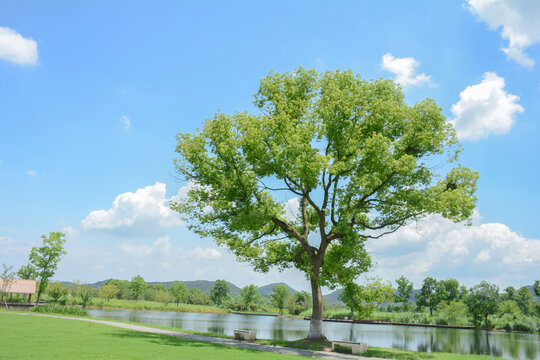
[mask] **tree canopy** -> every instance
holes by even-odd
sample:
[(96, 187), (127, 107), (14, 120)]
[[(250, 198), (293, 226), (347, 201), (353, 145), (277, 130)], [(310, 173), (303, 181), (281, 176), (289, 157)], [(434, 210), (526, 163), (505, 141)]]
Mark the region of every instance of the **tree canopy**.
[[(254, 103), (260, 113), (215, 114), (195, 133), (178, 133), (176, 170), (189, 185), (187, 196), (170, 206), (183, 214), (192, 230), (229, 248), (239, 260), (249, 262), (259, 271), (266, 272), (273, 266), (281, 269), (293, 267), (305, 272), (311, 283), (313, 299), (313, 313), (308, 338), (322, 338), (322, 285), (332, 288), (350, 283), (372, 265), (364, 246), (366, 240), (378, 238), (430, 213), (436, 213), (455, 221), (468, 220), (474, 208), (477, 173), (459, 165), (452, 168), (440, 165), (456, 161), (460, 149), (454, 128), (446, 120), (437, 104), (429, 98), (411, 106), (406, 103), (400, 87), (390, 80), (365, 81), (350, 71), (329, 71), (323, 74), (300, 68), (291, 73), (271, 73), (261, 81)], [(298, 205), (287, 214), (285, 202)], [(445, 174), (436, 173), (442, 169), (449, 171)]]
[(50, 232), (49, 236), (43, 235), (41, 237), (43, 243), (41, 247), (33, 247), (30, 252), (28, 265), (22, 267), (19, 271), (23, 276), (31, 278), (37, 278), (39, 281), (36, 303), (39, 302), (41, 295), (46, 289), (48, 285), (49, 279), (53, 276), (57, 269), (58, 263), (61, 257), (66, 254), (63, 248), (65, 241), (65, 234), (58, 232)]

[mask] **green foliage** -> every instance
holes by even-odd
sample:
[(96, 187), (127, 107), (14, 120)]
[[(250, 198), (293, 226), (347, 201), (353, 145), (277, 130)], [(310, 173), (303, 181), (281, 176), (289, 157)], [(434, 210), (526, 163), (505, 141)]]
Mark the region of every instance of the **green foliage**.
[(138, 301), (140, 295), (143, 294), (144, 290), (146, 289), (147, 285), (145, 281), (142, 276), (138, 275), (134, 277), (133, 277), (130, 283), (129, 284), (129, 288), (131, 291), (136, 301), (137, 300)]
[(69, 291), (69, 289), (64, 285), (60, 282), (55, 282), (48, 287), (47, 294), (53, 301), (53, 302), (58, 303), (60, 299), (61, 298), (68, 295)]
[(533, 295), (532, 294), (527, 286), (524, 286), (517, 290), (514, 296), (514, 299), (521, 311), (526, 315), (532, 313), (533, 303), (532, 304), (533, 299)]
[(474, 286), (470, 291), (465, 301), (469, 311), (473, 318), (473, 323), (477, 326), (481, 325), (482, 318), (486, 329), (489, 328), (489, 323), (488, 316), (496, 313), (499, 305), (499, 288), (495, 285), (490, 284), (483, 280), (480, 284)]
[(194, 288), (188, 290), (186, 297), (186, 303), (188, 304), (205, 305), (210, 305), (212, 302), (209, 296), (202, 291), (198, 289)]
[(220, 306), (228, 297), (229, 290), (229, 286), (225, 280), (217, 280), (214, 287), (211, 289), (210, 293), (210, 297), (213, 302), (217, 305)]
[(2, 280), (0, 288), (0, 301), (5, 301), (4, 298), (7, 294), (14, 280), (15, 274), (16, 276), (15, 272), (11, 271), (13, 267), (9, 266), (9, 268), (6, 264), (2, 264), (3, 268), (3, 270), (1, 274), (0, 275), (0, 279), (3, 279)]
[(447, 324), (463, 325), (462, 320), (460, 319), (465, 319), (467, 315), (467, 307), (464, 302), (458, 301), (450, 301), (452, 302), (442, 304), (441, 309), (442, 314), (448, 320)]
[[(443, 157), (439, 162), (455, 162), (459, 151), (455, 130), (446, 120), (439, 106), (432, 100), (425, 100), (412, 106), (407, 104), (399, 87), (391, 81), (364, 81), (350, 71), (329, 71), (323, 74), (300, 68), (292, 73), (271, 73), (261, 81), (254, 103), (261, 114), (237, 113), (233, 115), (217, 114), (204, 122), (201, 130), (193, 134), (178, 134), (176, 170), (191, 185), (187, 196), (176, 203), (171, 203), (171, 208), (182, 213), (191, 229), (202, 236), (213, 238), (218, 244), (227, 246), (241, 261), (251, 262), (257, 271), (267, 272), (272, 266), (281, 269), (293, 267), (303, 271), (313, 282), (318, 294), (322, 285), (332, 288), (349, 283), (370, 268), (371, 261), (363, 245), (368, 238), (379, 237), (429, 213), (436, 213), (455, 221), (468, 220), (474, 208), (477, 173), (458, 165), (445, 175), (434, 173), (434, 168), (427, 165), (434, 158)], [(288, 218), (282, 203), (284, 196), (299, 198), (299, 210), (296, 218)], [(309, 241), (311, 231), (319, 238), (316, 248)], [(316, 300), (317, 313), (322, 314), (322, 303)]]
[(133, 296), (132, 292), (130, 289), (130, 282), (127, 280), (110, 279), (105, 282), (105, 285), (114, 285), (117, 287), (118, 291), (117, 297), (120, 299), (134, 299)]
[(83, 309), (85, 309), (87, 305), (90, 305), (94, 296), (94, 292), (93, 289), (87, 286), (82, 286), (80, 289), (79, 294), (81, 298), (81, 304)]
[(363, 319), (369, 317), (383, 302), (390, 302), (394, 300), (394, 290), (391, 283), (389, 281), (385, 283), (380, 278), (371, 278), (373, 279), (368, 279), (364, 285), (360, 285), (353, 283), (347, 284), (343, 289), (343, 291), (339, 298), (344, 302), (344, 304), (351, 309), (351, 317), (354, 318), (354, 313), (358, 313), (358, 318)]
[(441, 288), (437, 280), (430, 277), (424, 279), (421, 291), (417, 298), (417, 306), (422, 307), (428, 307), (430, 311), (430, 315), (433, 316), (433, 311), (439, 304), (444, 298), (444, 294), (441, 292)]
[(272, 295), (271, 293), (270, 299), (271, 303), (280, 310), (280, 315), (283, 315), (283, 310), (285, 306), (287, 299), (290, 295), (286, 285), (281, 285), (277, 284), (279, 285), (274, 285)]
[(460, 285), (458, 280), (451, 278), (444, 280), (440, 280), (438, 286), (437, 290), (441, 299), (448, 304), (451, 302), (456, 301), (460, 299)]
[(533, 289), (536, 295), (536, 296), (540, 296), (540, 280), (536, 280), (533, 286)]
[(35, 279), (36, 275), (36, 270), (31, 264), (27, 264), (27, 265), (20, 266), (22, 267), (17, 271), (17, 275), (22, 279), (30, 280), (31, 279)]
[(246, 310), (254, 311), (259, 308), (263, 299), (259, 293), (257, 286), (252, 284), (244, 287), (241, 290), (240, 296), (244, 305)]
[(119, 292), (117, 286), (112, 283), (105, 283), (107, 284), (103, 285), (99, 292), (99, 295), (104, 298), (108, 301), (113, 298), (116, 298)]
[(311, 298), (310, 294), (305, 291), (301, 291), (296, 293), (289, 297), (287, 301), (287, 306), (290, 314), (297, 315), (305, 311), (310, 308), (312, 304), (311, 302)]
[(397, 289), (397, 293), (395, 297), (395, 302), (402, 303), (405, 310), (407, 309), (408, 302), (411, 297), (413, 290), (413, 283), (404, 276), (402, 275), (400, 278), (396, 279)]
[(174, 299), (173, 295), (169, 292), (165, 290), (157, 290), (157, 292), (155, 296), (155, 301), (159, 302), (166, 306), (170, 303), (174, 301)]
[(184, 283), (179, 281), (175, 281), (169, 288), (168, 290), (172, 295), (177, 306), (181, 302), (185, 302), (188, 290)]
[(508, 287), (504, 289), (504, 292), (501, 297), (502, 300), (514, 300), (514, 298), (516, 290), (513, 286), (508, 286)]
[(45, 234), (41, 236), (43, 244), (41, 247), (32, 247), (29, 257), (29, 263), (25, 271), (31, 272), (39, 280), (38, 293), (36, 303), (38, 302), (42, 294), (47, 288), (49, 279), (54, 275), (61, 257), (67, 253), (62, 249), (65, 242), (65, 234), (58, 232), (50, 232), (48, 238)]
[(66, 306), (55, 304), (47, 304), (43, 305), (36, 306), (30, 311), (34, 312), (41, 313), (66, 314), (69, 315), (84, 316), (88, 316), (88, 312), (84, 309), (76, 307)]

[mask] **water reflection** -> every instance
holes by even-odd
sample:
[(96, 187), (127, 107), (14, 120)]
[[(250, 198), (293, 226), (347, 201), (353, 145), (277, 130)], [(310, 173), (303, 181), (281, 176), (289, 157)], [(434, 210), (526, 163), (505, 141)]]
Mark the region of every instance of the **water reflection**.
[[(447, 352), (469, 354), (481, 354), (510, 359), (540, 359), (540, 335), (499, 332), (488, 332), (481, 330), (453, 329), (418, 327), (325, 322), (324, 329), (326, 336), (330, 339), (350, 341), (361, 341), (373, 346), (431, 352)], [(230, 314), (185, 313), (131, 310), (101, 310), (93, 309), (89, 311), (91, 316), (96, 317), (130, 321), (167, 326), (178, 328), (232, 335), (235, 329), (255, 329), (259, 338), (294, 340), (306, 337), (310, 323), (305, 320), (262, 316)]]

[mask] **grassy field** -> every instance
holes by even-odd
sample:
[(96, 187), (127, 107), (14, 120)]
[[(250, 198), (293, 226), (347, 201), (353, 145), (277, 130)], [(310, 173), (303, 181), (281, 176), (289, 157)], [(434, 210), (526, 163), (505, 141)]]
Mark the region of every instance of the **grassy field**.
[(0, 358), (4, 360), (9, 359), (180, 359), (222, 359), (293, 360), (299, 357), (281, 355), (265, 352), (242, 349), (175, 338), (170, 336), (137, 332), (104, 325), (71, 320), (26, 316), (13, 315), (0, 312)]
[[(295, 357), (235, 348), (180, 339), (163, 335), (142, 333), (93, 323), (60, 319), (12, 315), (0, 310), (0, 359), (9, 359), (151, 359), (155, 358), (164, 359), (174, 358), (191, 359), (261, 359), (300, 359)], [(370, 347), (369, 351), (362, 356), (393, 359), (412, 360), (430, 359), (435, 360), (475, 360), (494, 359), (486, 356), (462, 355), (443, 353), (426, 353)], [(330, 342), (311, 342), (303, 340), (293, 341), (267, 340), (258, 340), (257, 343), (315, 350), (325, 350), (331, 347)], [(180, 330), (185, 332), (211, 336), (228, 337), (217, 334)], [(175, 328), (142, 324), (151, 327), (179, 331)]]

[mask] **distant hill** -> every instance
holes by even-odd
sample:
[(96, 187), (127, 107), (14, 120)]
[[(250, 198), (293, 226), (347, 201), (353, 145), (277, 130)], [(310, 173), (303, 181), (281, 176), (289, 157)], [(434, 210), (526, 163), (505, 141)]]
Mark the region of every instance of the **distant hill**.
[[(182, 281), (188, 289), (196, 288), (208, 294), (209, 294), (211, 289), (215, 286), (215, 281), (201, 280), (194, 281)], [(286, 285), (291, 295), (299, 291), (292, 288), (288, 285), (284, 283), (272, 283), (258, 288), (259, 293), (264, 297), (269, 298), (273, 290), (274, 285)], [(338, 289), (328, 294), (323, 296), (323, 301), (329, 304), (342, 304), (338, 297), (341, 293), (343, 289)], [(233, 283), (227, 282), (229, 286), (231, 296), (239, 296), (241, 289)], [(89, 286), (98, 288), (104, 285), (109, 280), (103, 280), (95, 283), (87, 284), (82, 284)], [(414, 289), (410, 302), (414, 304), (416, 303), (416, 297), (422, 291), (419, 289)], [(167, 282), (148, 282), (149, 285), (156, 284), (161, 284), (168, 288), (171, 286), (174, 281)], [(533, 286), (527, 286), (536, 301), (540, 302), (540, 296), (536, 296), (533, 289)], [(67, 286), (72, 286), (73, 282), (61, 282)]]
[(273, 292), (273, 287), (276, 285), (286, 285), (290, 295), (291, 295), (297, 292), (296, 290), (292, 288), (288, 285), (284, 283), (273, 283), (258, 288), (259, 293), (264, 297), (265, 297), (269, 298), (271, 293)]

